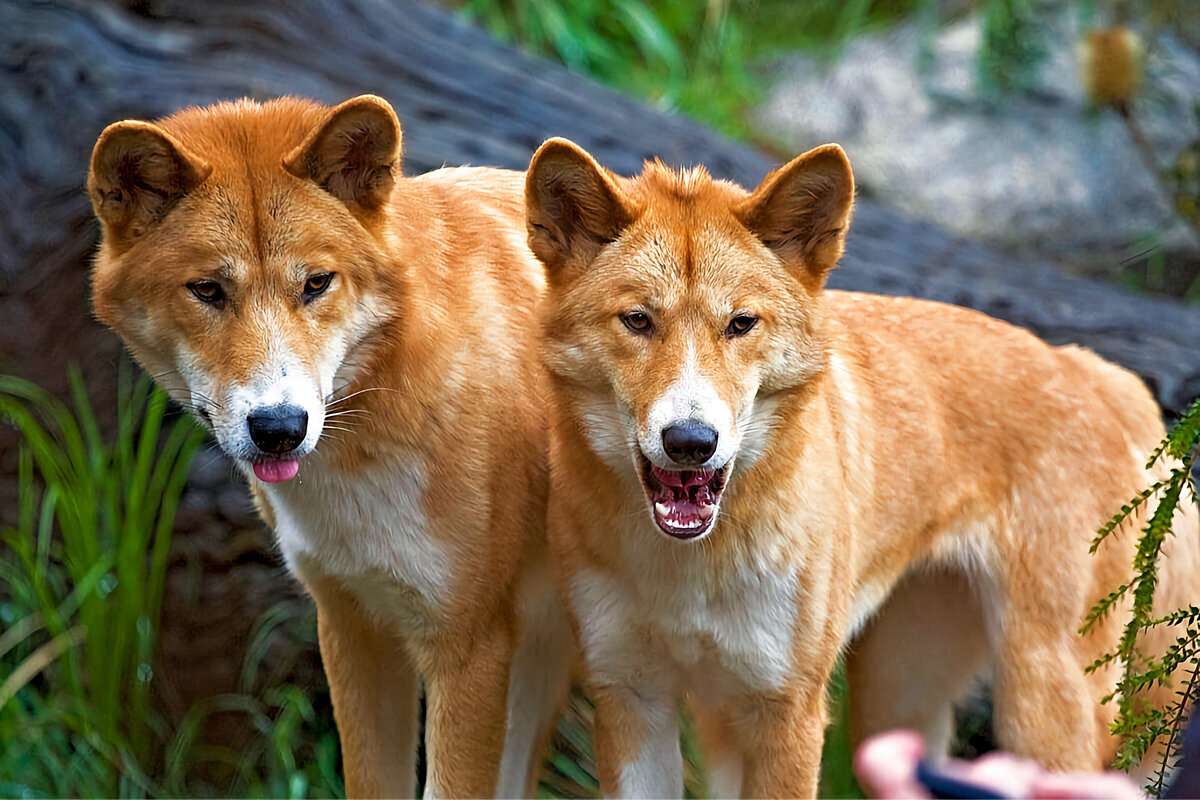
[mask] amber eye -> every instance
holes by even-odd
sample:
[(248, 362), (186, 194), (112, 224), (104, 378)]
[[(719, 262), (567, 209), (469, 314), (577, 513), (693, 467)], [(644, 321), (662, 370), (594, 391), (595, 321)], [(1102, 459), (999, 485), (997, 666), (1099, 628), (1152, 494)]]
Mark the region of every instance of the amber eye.
[(213, 306), (219, 309), (224, 307), (225, 297), (224, 290), (218, 282), (209, 280), (203, 280), (185, 284), (189, 290), (196, 298), (205, 303)]
[(742, 336), (748, 333), (758, 322), (758, 318), (751, 315), (743, 314), (735, 317), (730, 321), (725, 331), (725, 337), (732, 338)]
[(621, 320), (628, 329), (636, 334), (645, 336), (651, 333), (653, 326), (649, 315), (641, 311), (634, 311), (621, 315)]
[(327, 290), (331, 283), (334, 273), (328, 272), (326, 273), (319, 273), (309, 276), (304, 285), (302, 295), (304, 304), (309, 303)]

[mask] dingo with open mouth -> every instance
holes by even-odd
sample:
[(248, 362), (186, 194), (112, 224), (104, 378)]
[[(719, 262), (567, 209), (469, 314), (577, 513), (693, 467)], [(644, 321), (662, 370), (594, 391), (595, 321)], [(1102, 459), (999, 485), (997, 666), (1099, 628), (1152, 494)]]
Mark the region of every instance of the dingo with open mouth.
[[(1137, 377), (1078, 347), (1053, 348), (1020, 329), (961, 307), (822, 289), (842, 252), (855, 191), (848, 159), (835, 144), (816, 148), (773, 172), (751, 193), (697, 169), (679, 172), (654, 162), (633, 180), (615, 176), (570, 142), (551, 139), (533, 156), (526, 185), (530, 245), (548, 269), (544, 354), (554, 385), (549, 533), (596, 709), (596, 750), (603, 788), (609, 796), (678, 797), (683, 792), (675, 710), (686, 695), (709, 747), (711, 796), (787, 797), (815, 795), (826, 717), (826, 683), (841, 653), (848, 653), (855, 735), (903, 725), (923, 731), (935, 753), (948, 742), (951, 705), (983, 670), (994, 669), (996, 729), (1001, 745), (1056, 769), (1099, 769), (1113, 752), (1100, 699), (1114, 683), (1111, 670), (1088, 678), (1082, 668), (1116, 640), (1119, 614), (1084, 640), (1076, 632), (1090, 604), (1127, 579), (1133, 538), (1128, 532), (1089, 556), (1093, 532), (1153, 477), (1144, 470), (1147, 455), (1164, 434), (1157, 405)], [(1196, 514), (1190, 501), (1162, 574), (1163, 602), (1200, 599)]]

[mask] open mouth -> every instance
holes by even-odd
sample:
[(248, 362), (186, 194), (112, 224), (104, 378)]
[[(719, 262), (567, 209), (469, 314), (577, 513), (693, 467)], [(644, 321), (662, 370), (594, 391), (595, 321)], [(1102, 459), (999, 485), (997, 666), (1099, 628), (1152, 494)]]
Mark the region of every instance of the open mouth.
[(280, 483), (293, 479), (298, 474), (299, 466), (299, 460), (295, 458), (262, 456), (261, 460), (257, 460), (252, 463), (253, 472), (258, 479), (266, 483)]
[(643, 485), (652, 508), (652, 515), (659, 528), (672, 537), (680, 539), (693, 539), (709, 531), (715, 521), (719, 502), (726, 480), (727, 466), (716, 470), (663, 470), (641, 456)]

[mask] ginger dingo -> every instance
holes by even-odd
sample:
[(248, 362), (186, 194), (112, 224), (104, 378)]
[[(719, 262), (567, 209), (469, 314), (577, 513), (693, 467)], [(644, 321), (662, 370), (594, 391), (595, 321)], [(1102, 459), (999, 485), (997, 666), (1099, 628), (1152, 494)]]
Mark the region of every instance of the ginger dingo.
[[(1147, 453), (1164, 435), (1157, 405), (1137, 377), (1081, 348), (1052, 348), (1025, 331), (970, 310), (930, 302), (822, 290), (843, 249), (854, 193), (850, 163), (836, 144), (814, 149), (767, 176), (752, 194), (697, 169), (678, 173), (654, 162), (633, 180), (616, 177), (570, 141), (550, 140), (533, 156), (526, 185), (530, 245), (548, 269), (544, 356), (552, 376), (550, 539), (596, 707), (596, 751), (604, 791), (619, 796), (681, 796), (681, 763), (675, 718), (680, 697), (688, 696), (710, 751), (712, 796), (790, 797), (815, 795), (826, 714), (826, 683), (842, 651), (848, 652), (855, 735), (903, 725), (923, 731), (934, 751), (947, 745), (951, 705), (982, 670), (994, 669), (996, 730), (1001, 745), (1056, 769), (1099, 769), (1114, 750), (1106, 728), (1113, 709), (1097, 702), (1115, 681), (1112, 671), (1088, 678), (1082, 668), (1116, 640), (1119, 614), (1084, 640), (1076, 633), (1086, 609), (1130, 575), (1131, 532), (1089, 556), (1093, 531), (1152, 478), (1144, 469)], [(1195, 508), (1189, 500), (1162, 577), (1167, 602), (1200, 599), (1200, 561)]]
[(95, 313), (122, 336), (138, 360), (179, 403), (200, 418), (248, 480), (262, 516), (275, 529), (284, 559), (316, 601), (321, 652), (330, 683), (350, 795), (409, 796), (414, 792), (420, 679), (427, 695), (428, 796), (523, 795), (532, 789), (539, 752), (567, 684), (572, 649), (570, 632), (555, 596), (544, 545), (547, 443), (535, 307), (543, 291), (543, 270), (526, 248), (520, 173), (486, 169), (445, 169), (410, 179), (399, 175), (401, 131), (389, 104), (364, 95), (332, 108), (294, 99), (229, 103), (185, 110), (156, 123), (126, 120), (107, 127), (95, 145), (87, 187), (103, 231), (93, 277)]

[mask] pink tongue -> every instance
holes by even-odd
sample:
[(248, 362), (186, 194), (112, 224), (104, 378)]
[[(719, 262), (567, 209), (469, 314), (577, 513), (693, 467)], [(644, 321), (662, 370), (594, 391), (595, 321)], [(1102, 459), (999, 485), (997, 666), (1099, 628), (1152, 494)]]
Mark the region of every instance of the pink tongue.
[(261, 480), (268, 483), (284, 482), (293, 478), (297, 475), (299, 467), (299, 460), (289, 459), (261, 462), (253, 464), (253, 470), (256, 476)]

